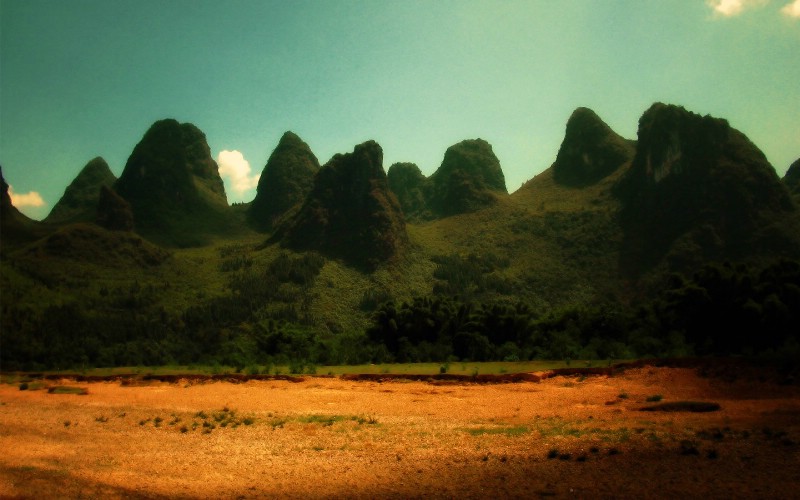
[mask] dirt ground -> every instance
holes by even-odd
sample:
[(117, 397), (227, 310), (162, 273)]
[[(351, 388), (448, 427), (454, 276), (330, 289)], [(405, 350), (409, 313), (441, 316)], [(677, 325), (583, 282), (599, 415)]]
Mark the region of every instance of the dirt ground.
[[(536, 382), (489, 385), (413, 382), (355, 382), (336, 378), (308, 377), (302, 382), (274, 381), (126, 384), (118, 382), (82, 383), (65, 380), (49, 384), (88, 388), (87, 395), (49, 393), (46, 389), (21, 391), (17, 385), (0, 385), (0, 496), (39, 498), (243, 498), (276, 497), (319, 498), (498, 497), (783, 498), (800, 497), (800, 387), (742, 378), (734, 382), (699, 376), (695, 369), (643, 367), (612, 376), (559, 376)], [(705, 413), (640, 411), (660, 398), (661, 402), (696, 401), (719, 403), (720, 410)]]

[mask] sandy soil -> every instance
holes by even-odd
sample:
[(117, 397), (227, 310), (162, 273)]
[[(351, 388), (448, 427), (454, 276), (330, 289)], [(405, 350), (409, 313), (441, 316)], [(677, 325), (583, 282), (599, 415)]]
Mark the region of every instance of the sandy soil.
[[(436, 385), (420, 382), (355, 382), (332, 378), (306, 378), (304, 382), (256, 381), (241, 383), (123, 385), (118, 382), (93, 383), (53, 382), (88, 388), (88, 395), (50, 394), (46, 390), (22, 391), (15, 385), (0, 385), (0, 495), (6, 497), (184, 498), (331, 497), (638, 497), (787, 498), (800, 496), (800, 388), (741, 379), (735, 382), (700, 377), (693, 369), (644, 367), (610, 377), (554, 377), (542, 381), (493, 385)], [(663, 395), (663, 401), (691, 400), (717, 402), (722, 410), (708, 413), (641, 412), (648, 396)]]

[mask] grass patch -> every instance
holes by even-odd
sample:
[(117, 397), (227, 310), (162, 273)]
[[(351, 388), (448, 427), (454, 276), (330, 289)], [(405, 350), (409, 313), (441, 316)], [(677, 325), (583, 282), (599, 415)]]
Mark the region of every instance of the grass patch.
[(510, 437), (517, 437), (529, 433), (530, 429), (526, 426), (511, 426), (507, 427), (482, 427), (465, 429), (466, 432), (473, 436), (490, 435), (504, 435)]
[(88, 395), (88, 388), (69, 386), (55, 386), (48, 388), (48, 394), (63, 394), (84, 395)]
[(331, 426), (335, 423), (340, 421), (349, 420), (356, 420), (358, 417), (348, 417), (340, 415), (330, 415), (312, 414), (299, 417), (297, 420), (302, 423), (311, 424), (319, 424), (323, 426)]

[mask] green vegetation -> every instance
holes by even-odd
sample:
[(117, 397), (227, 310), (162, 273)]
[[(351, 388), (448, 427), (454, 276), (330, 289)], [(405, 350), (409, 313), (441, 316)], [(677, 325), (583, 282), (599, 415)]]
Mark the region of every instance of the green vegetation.
[(60, 394), (83, 395), (88, 395), (88, 389), (84, 387), (62, 386), (53, 386), (48, 389), (48, 393), (53, 394)]
[(482, 427), (465, 429), (466, 432), (474, 436), (489, 435), (502, 435), (510, 437), (514, 437), (526, 434), (530, 432), (530, 429), (526, 426), (521, 425), (517, 426), (487, 427)]
[[(194, 126), (166, 120), (154, 124), (135, 149), (114, 189), (131, 205), (137, 232), (109, 231), (94, 224), (40, 225), (27, 221), (23, 232), (4, 186), (3, 237), (0, 249), (0, 332), (0, 365), (5, 370), (85, 371), (94, 367), (187, 367), (186, 372), (269, 374), (345, 373), (341, 365), (357, 365), (362, 372), (404, 374), (409, 362), (424, 373), (488, 374), (515, 373), (514, 363), (545, 359), (584, 360), (598, 366), (620, 358), (722, 355), (764, 357), (791, 369), (800, 357), (800, 214), (761, 153), (728, 123), (659, 104), (644, 115), (637, 144), (617, 136), (590, 110), (576, 110), (555, 168), (542, 173), (508, 196), (499, 162), (486, 141), (465, 141), (449, 149), (439, 171), (427, 180), (413, 164), (399, 165), (387, 181), (378, 143), (366, 142), (320, 169), (307, 144), (288, 132), (271, 158), (269, 175), (285, 183), (287, 198), (278, 200), (259, 186), (259, 203), (229, 206), (203, 134)], [(653, 183), (645, 159), (652, 157), (664, 179)], [(667, 158), (675, 146), (684, 152), (673, 173)], [(388, 184), (394, 184), (403, 199), (398, 203)], [(679, 144), (665, 143), (663, 137), (675, 137)]]
[[(329, 366), (430, 362), (437, 374), (445, 362), (471, 363), (498, 360), (509, 362), (546, 359), (598, 361), (642, 357), (730, 354), (796, 357), (800, 354), (800, 263), (783, 260), (760, 269), (742, 265), (709, 265), (689, 278), (674, 274), (666, 279), (662, 291), (654, 298), (635, 307), (585, 305), (543, 310), (497, 297), (499, 285), (486, 292), (486, 277), (504, 265), (490, 257), (442, 260), (432, 275), (443, 277), (448, 287), (455, 283), (481, 302), (440, 295), (383, 302), (373, 313), (365, 331), (332, 333), (319, 322), (314, 304), (324, 259), (315, 254), (294, 255), (284, 252), (245, 271), (226, 272), (227, 288), (220, 294), (197, 300), (182, 312), (166, 309), (163, 298), (172, 292), (164, 285), (134, 283), (126, 288), (85, 281), (91, 295), (51, 305), (34, 306), (3, 300), (3, 331), (16, 331), (17, 335), (3, 339), (2, 362), (7, 369), (81, 369), (92, 366), (187, 365), (206, 364), (219, 371), (274, 373), (338, 373)], [(502, 370), (473, 366), (467, 372), (498, 373)], [(402, 373), (402, 368), (391, 367), (391, 373)], [(457, 374), (456, 365), (445, 371)]]

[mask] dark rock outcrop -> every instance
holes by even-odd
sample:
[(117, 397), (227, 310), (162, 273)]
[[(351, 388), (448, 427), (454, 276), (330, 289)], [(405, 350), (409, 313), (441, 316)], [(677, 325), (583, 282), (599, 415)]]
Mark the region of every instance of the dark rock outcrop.
[(427, 178), (422, 173), (417, 165), (412, 163), (395, 163), (389, 169), (387, 173), (388, 184), (393, 193), (397, 196), (404, 214), (407, 219), (423, 219), (428, 217), (428, 211), (426, 193), (428, 186)]
[(555, 162), (552, 167), (555, 181), (564, 185), (579, 187), (593, 184), (604, 178), (632, 159), (634, 155), (634, 144), (617, 134), (591, 110), (587, 108), (577, 108), (572, 114), (567, 122), (565, 136), (560, 148)]
[(36, 239), (44, 234), (44, 230), (39, 222), (33, 220), (24, 215), (14, 206), (9, 193), (10, 188), (2, 174), (2, 168), (0, 165), (0, 246), (6, 246), (25, 243)]
[(132, 209), (129, 203), (117, 194), (110, 188), (105, 185), (101, 187), (98, 203), (96, 209), (97, 215), (96, 220), (98, 225), (112, 231), (132, 231), (134, 227), (134, 218)]
[(624, 271), (635, 274), (652, 267), (665, 259), (671, 269), (683, 270), (695, 267), (698, 263), (710, 260), (738, 259), (766, 253), (796, 257), (798, 253), (798, 235), (795, 228), (782, 226), (796, 210), (787, 190), (762, 152), (740, 132), (730, 127), (726, 120), (694, 114), (681, 107), (657, 103), (645, 112), (639, 123), (637, 149), (631, 168), (615, 189), (623, 204), (621, 219), (625, 233), (621, 263)]
[(20, 212), (13, 206), (13, 204), (9, 194), (9, 185), (6, 181), (2, 173), (2, 168), (0, 165), (0, 219), (4, 221), (13, 217)]
[(463, 141), (448, 148), (440, 167), (430, 178), (430, 191), (428, 204), (434, 214), (444, 216), (472, 212), (493, 205), (496, 201), (498, 196), (507, 194), (504, 176), (501, 166), (489, 143), (481, 139)]
[(313, 187), (299, 211), (282, 226), (273, 238), (279, 238), (288, 246), (301, 250), (315, 250), (321, 253), (342, 259), (354, 265), (369, 268), (373, 268), (397, 256), (406, 245), (408, 239), (403, 215), (397, 198), (389, 189), (386, 175), (382, 166), (382, 149), (375, 141), (369, 141), (355, 147), (352, 153), (335, 155), (316, 175)]
[(255, 227), (268, 230), (272, 228), (278, 220), (292, 208), (301, 203), (312, 189), (314, 178), (320, 167), (318, 160), (307, 144), (292, 132), (287, 131), (281, 138), (264, 168), (257, 187), (257, 194), (248, 211), (248, 217)]
[(187, 246), (203, 244), (203, 236), (225, 230), (228, 223), (228, 206), (223, 183), (219, 173), (217, 163), (213, 160), (204, 134), (192, 124), (181, 124), (171, 118), (154, 123), (133, 150), (119, 179), (113, 189), (131, 204), (136, 222), (137, 230), (147, 237), (163, 243)]
[(101, 187), (112, 187), (117, 179), (103, 158), (97, 157), (87, 163), (76, 177), (66, 189), (62, 197), (55, 205), (45, 220), (45, 222), (58, 224), (74, 222), (86, 222), (94, 220)]
[(800, 159), (798, 159), (790, 166), (783, 178), (784, 183), (790, 191), (796, 198), (800, 198)]

